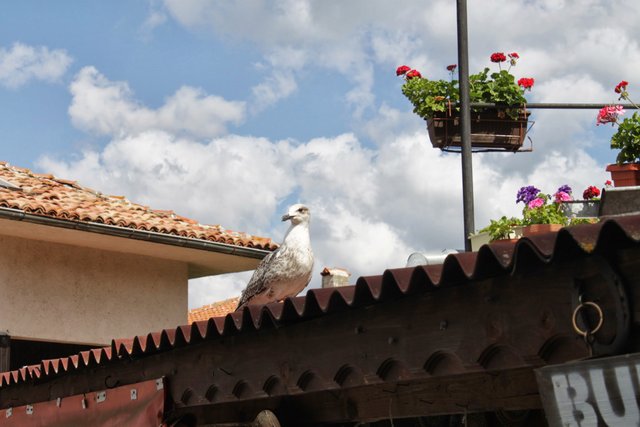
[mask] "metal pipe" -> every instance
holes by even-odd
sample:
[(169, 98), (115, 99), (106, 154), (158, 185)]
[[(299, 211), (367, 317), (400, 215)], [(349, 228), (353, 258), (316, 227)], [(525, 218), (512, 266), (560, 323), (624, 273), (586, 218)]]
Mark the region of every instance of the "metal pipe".
[(464, 230), (465, 251), (471, 251), (471, 244), (469, 236), (475, 230), (474, 219), (473, 182), (471, 136), (470, 121), (469, 72), (468, 49), (467, 18), (467, 4), (466, 0), (457, 0), (457, 31), (458, 53), (459, 86), (460, 106), (461, 152), (462, 174)]
[[(526, 103), (526, 108), (529, 109), (600, 109), (604, 107), (614, 105), (612, 104), (584, 103)], [(493, 103), (487, 103), (473, 102), (469, 104), (473, 108), (504, 108), (504, 105), (497, 105)], [(640, 107), (629, 103), (625, 103), (621, 104), (615, 104), (627, 109), (640, 109)]]
[(90, 232), (157, 243), (202, 250), (257, 259), (263, 259), (270, 251), (254, 248), (237, 246), (224, 243), (213, 242), (192, 238), (165, 234), (157, 232), (120, 227), (112, 225), (60, 219), (26, 213), (22, 210), (0, 207), (0, 219), (5, 219), (21, 221), (37, 224)]

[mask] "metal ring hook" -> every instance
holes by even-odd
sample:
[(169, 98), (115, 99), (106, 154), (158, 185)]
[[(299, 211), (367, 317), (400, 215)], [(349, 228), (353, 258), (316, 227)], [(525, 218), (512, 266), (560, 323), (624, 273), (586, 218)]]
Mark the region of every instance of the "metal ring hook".
[[(575, 332), (581, 336), (586, 337), (589, 335), (592, 335), (598, 332), (601, 328), (603, 326), (604, 318), (603, 312), (599, 305), (593, 302), (583, 302), (577, 306), (573, 313), (572, 318), (572, 324)], [(580, 329), (577, 323), (577, 318), (578, 314), (582, 309), (588, 306), (593, 308), (596, 310), (598, 317), (598, 322), (594, 329), (590, 331)]]

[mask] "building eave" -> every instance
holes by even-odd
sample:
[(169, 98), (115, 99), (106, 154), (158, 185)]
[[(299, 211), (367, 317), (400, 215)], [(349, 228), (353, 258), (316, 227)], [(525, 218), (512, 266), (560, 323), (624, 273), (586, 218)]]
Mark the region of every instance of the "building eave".
[(0, 233), (15, 236), (66, 244), (145, 255), (185, 262), (189, 265), (189, 278), (243, 271), (254, 269), (258, 262), (270, 252), (267, 250), (204, 240), (181, 236), (98, 223), (73, 220), (67, 220), (32, 214), (16, 209), (0, 207)]

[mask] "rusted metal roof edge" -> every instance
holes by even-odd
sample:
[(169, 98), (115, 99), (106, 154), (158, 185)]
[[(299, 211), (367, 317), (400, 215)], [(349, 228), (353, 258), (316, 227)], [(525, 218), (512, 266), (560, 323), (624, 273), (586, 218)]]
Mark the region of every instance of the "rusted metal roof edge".
[(640, 214), (632, 217), (610, 219), (602, 223), (568, 227), (557, 232), (521, 239), (516, 242), (488, 244), (475, 253), (450, 254), (441, 266), (423, 266), (385, 270), (382, 275), (360, 277), (355, 286), (329, 289), (311, 289), (302, 297), (288, 298), (283, 302), (264, 305), (247, 306), (240, 311), (215, 318), (124, 340), (116, 339), (112, 341), (111, 346), (57, 360), (46, 360), (37, 365), (10, 372), (0, 373), (0, 387), (62, 374), (84, 368), (114, 362), (120, 359), (138, 358), (216, 338), (273, 327), (280, 327), (332, 313), (390, 301), (417, 293), (434, 292), (445, 286), (457, 286), (502, 275), (515, 275), (522, 269), (551, 263), (557, 258), (564, 258), (578, 254), (583, 256), (597, 253), (607, 255), (611, 250), (634, 246), (640, 242)]

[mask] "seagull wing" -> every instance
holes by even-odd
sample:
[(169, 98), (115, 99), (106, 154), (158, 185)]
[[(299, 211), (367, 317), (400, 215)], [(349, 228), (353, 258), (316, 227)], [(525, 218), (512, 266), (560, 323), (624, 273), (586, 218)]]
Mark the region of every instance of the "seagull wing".
[(255, 296), (266, 290), (268, 288), (268, 284), (272, 282), (275, 276), (274, 272), (278, 270), (276, 266), (278, 263), (281, 253), (281, 248), (279, 248), (275, 251), (270, 253), (262, 259), (253, 274), (245, 289), (243, 291), (236, 310), (244, 305), (248, 302)]

